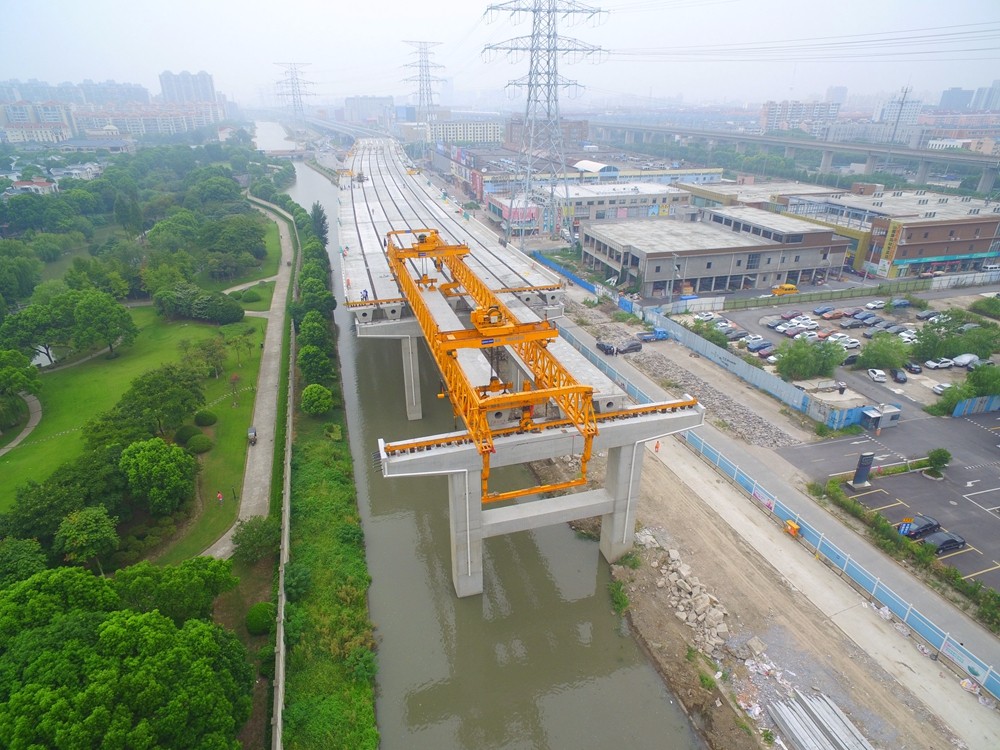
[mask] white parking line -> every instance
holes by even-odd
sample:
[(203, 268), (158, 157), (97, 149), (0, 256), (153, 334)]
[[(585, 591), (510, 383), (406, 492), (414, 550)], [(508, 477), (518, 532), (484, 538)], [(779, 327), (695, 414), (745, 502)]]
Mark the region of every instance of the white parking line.
[(999, 491), (1000, 487), (992, 488), (993, 489), (981, 490), (973, 493), (963, 494), (964, 498), (981, 509), (992, 514), (996, 511), (999, 506), (987, 507), (973, 499), (973, 496)]

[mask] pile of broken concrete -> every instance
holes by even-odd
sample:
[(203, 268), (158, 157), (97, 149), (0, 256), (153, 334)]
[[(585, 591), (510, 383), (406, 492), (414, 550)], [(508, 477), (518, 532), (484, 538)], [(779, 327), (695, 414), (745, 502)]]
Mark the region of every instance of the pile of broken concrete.
[(683, 563), (677, 550), (668, 549), (665, 558), (656, 555), (650, 564), (659, 571), (660, 575), (655, 582), (657, 588), (666, 590), (666, 594), (677, 618), (694, 630), (694, 645), (717, 661), (721, 660), (723, 656), (721, 649), (729, 635), (729, 628), (725, 621), (728, 612), (697, 578), (687, 564)]

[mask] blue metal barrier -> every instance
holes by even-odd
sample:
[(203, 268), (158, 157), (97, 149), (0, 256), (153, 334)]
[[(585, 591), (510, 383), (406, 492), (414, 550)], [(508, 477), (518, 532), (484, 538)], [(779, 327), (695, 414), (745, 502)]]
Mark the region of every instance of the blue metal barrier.
[(1000, 674), (955, 640), (905, 600), (879, 581), (879, 579), (826, 539), (821, 531), (801, 519), (796, 512), (783, 504), (720, 452), (691, 430), (683, 432), (683, 439), (689, 446), (747, 493), (749, 497), (768, 511), (783, 525), (790, 520), (798, 525), (798, 539), (816, 551), (817, 555), (844, 574), (879, 605), (887, 607), (894, 616), (906, 625), (942, 657), (946, 658), (960, 670), (975, 680), (980, 687), (994, 697), (1000, 699)]

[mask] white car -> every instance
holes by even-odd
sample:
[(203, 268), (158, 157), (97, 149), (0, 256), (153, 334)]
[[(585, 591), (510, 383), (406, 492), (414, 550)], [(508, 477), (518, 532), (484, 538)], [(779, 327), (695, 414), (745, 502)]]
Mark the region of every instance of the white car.
[(881, 309), (885, 308), (886, 304), (885, 300), (873, 300), (865, 305), (866, 309), (872, 310)]
[(808, 331), (813, 331), (819, 328), (819, 326), (816, 322), (811, 320), (806, 320), (808, 321), (800, 322), (798, 325)]
[(764, 336), (757, 334), (750, 334), (743, 338), (744, 343), (748, 345), (758, 341), (762, 341)]
[(725, 319), (721, 319), (715, 322), (715, 328), (720, 329), (724, 329), (732, 326), (731, 322)]
[(791, 328), (798, 327), (793, 324), (789, 321), (790, 322), (784, 322), (776, 326), (774, 330), (778, 333), (783, 333), (787, 330)]
[(877, 369), (872, 368), (867, 371), (869, 376), (874, 382), (879, 383), (885, 383), (887, 379), (884, 371)]
[(817, 333), (813, 331), (804, 331), (795, 335), (793, 339), (800, 339), (810, 341), (815, 341), (819, 339), (819, 337)]
[(953, 387), (951, 383), (939, 383), (932, 388), (932, 391), (937, 395), (942, 395), (946, 389)]
[(801, 315), (791, 319), (789, 322), (792, 325), (802, 325), (809, 322), (812, 322), (812, 320), (809, 316), (805, 315)]
[(826, 340), (834, 343), (850, 339), (851, 337), (846, 334), (841, 332), (837, 332), (830, 335)]
[(861, 343), (858, 339), (854, 338), (849, 338), (838, 342), (844, 349), (849, 349), (860, 348)]
[(945, 358), (940, 358), (926, 361), (925, 360), (924, 367), (928, 369), (947, 369), (952, 367), (954, 363), (951, 359)]
[(715, 319), (714, 313), (710, 312), (702, 312), (695, 315), (694, 320), (706, 322), (711, 321)]

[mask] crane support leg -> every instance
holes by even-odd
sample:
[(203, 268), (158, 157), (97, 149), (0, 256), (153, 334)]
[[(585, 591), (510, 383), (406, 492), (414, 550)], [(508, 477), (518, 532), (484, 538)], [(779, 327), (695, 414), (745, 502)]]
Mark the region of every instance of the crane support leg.
[(422, 420), (422, 403), (420, 389), (420, 375), (417, 344), (418, 338), (411, 336), (404, 336), (401, 340), (402, 358), (407, 417), (409, 421)]
[(640, 443), (610, 448), (608, 454), (605, 489), (613, 502), (612, 511), (602, 516), (601, 534), (599, 545), (600, 551), (608, 562), (615, 562), (624, 554), (632, 549), (634, 540), (634, 532), (640, 492), (641, 466), (645, 451)]
[(483, 594), (483, 514), (480, 471), (465, 471), (448, 475), (449, 511), (452, 574), (454, 587), (458, 598)]

